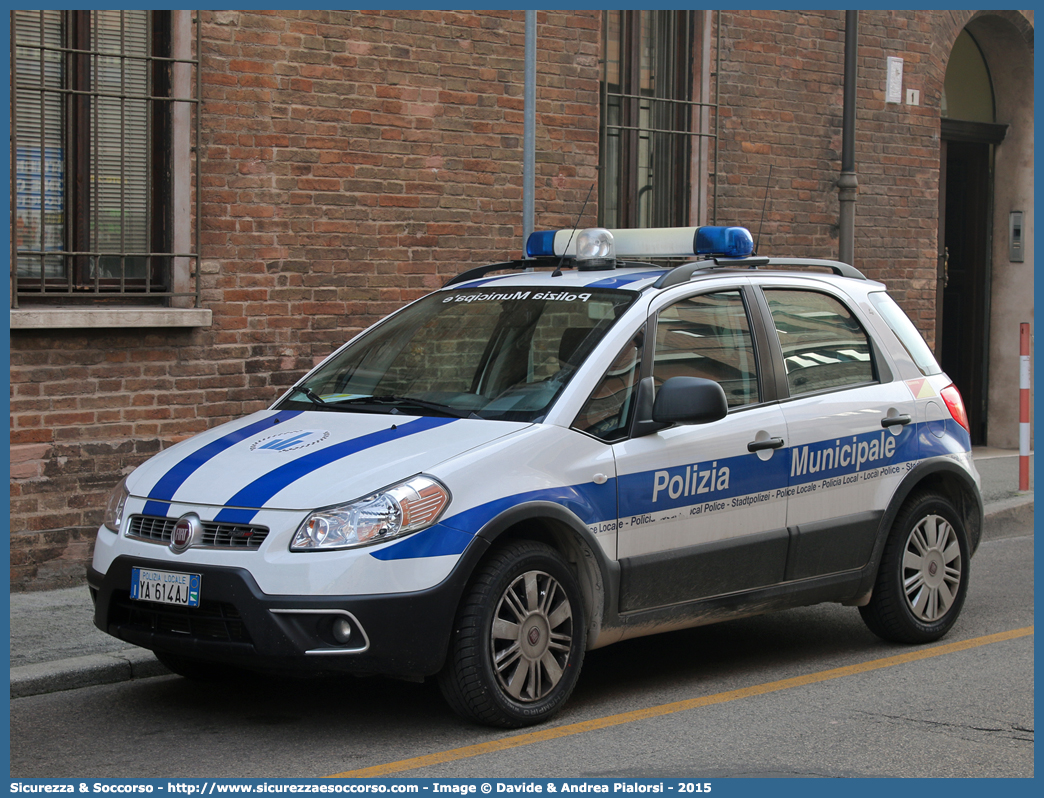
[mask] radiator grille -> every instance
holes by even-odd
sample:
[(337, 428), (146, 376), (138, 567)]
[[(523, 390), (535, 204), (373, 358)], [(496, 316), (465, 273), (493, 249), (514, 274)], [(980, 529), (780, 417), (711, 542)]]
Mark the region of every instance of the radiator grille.
[[(255, 550), (261, 546), (269, 531), (266, 527), (210, 522), (203, 522), (203, 535), (200, 545), (204, 547)], [(173, 530), (177, 519), (136, 515), (130, 518), (127, 533), (128, 537), (166, 545), (170, 543)]]

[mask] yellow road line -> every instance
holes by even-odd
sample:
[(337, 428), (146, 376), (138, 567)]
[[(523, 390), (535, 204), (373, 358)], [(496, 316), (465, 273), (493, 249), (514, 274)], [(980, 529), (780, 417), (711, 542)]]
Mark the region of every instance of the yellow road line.
[(374, 778), (506, 750), (708, 706), (832, 680), (1032, 635), (1034, 626), (1022, 628), (947, 644), (856, 664), (697, 698), (688, 699), (562, 726), (549, 728), (477, 744), (333, 775), (328, 778)]

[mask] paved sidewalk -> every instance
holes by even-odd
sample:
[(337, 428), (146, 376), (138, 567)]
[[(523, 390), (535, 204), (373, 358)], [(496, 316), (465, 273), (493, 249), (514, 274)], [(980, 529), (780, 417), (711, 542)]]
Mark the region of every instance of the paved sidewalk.
[[(103, 633), (92, 624), (93, 610), (87, 587), (11, 594), (11, 694), (14, 698), (169, 673), (149, 651), (134, 647)], [(1033, 491), (1019, 493), (1018, 488), (1018, 455), (1012, 451), (982, 448), (973, 453), (982, 479), (982, 489), (987, 512), (986, 537), (992, 539), (1023, 533), (1033, 523)]]

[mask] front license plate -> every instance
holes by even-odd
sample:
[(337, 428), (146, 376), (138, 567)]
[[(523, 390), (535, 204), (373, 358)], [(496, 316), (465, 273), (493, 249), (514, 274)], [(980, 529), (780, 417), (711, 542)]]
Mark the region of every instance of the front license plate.
[(200, 599), (201, 576), (197, 574), (152, 570), (134, 567), (132, 571), (130, 596), (132, 599), (191, 607), (198, 607)]

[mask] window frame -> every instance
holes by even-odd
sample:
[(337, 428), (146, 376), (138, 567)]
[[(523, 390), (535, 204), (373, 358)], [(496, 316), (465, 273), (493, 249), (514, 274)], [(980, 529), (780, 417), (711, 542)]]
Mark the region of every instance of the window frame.
[[(206, 326), (210, 311), (180, 314), (175, 309), (201, 309), (200, 258), (200, 141), (199, 110), (202, 84), (199, 63), (200, 34), (198, 16), (192, 11), (147, 11), (145, 30), (146, 56), (128, 55), (125, 11), (60, 11), (61, 47), (19, 39), (20, 31), (34, 30), (31, 14), (39, 14), (38, 29), (43, 28), (46, 10), (11, 12), (12, 154), (18, 153), (18, 94), (39, 92), (42, 114), (45, 95), (59, 94), (62, 119), (62, 249), (52, 249), (39, 237), (20, 249), (17, 234), (19, 169), (11, 172), (12, 230), (11, 328), (91, 326), (89, 310), (133, 306), (143, 311), (134, 317), (135, 326)], [(145, 252), (129, 250), (123, 220), (129, 207), (122, 189), (118, 203), (121, 247), (99, 246), (102, 227), (92, 206), (92, 190), (100, 198), (100, 185), (92, 185), (92, 149), (98, 141), (96, 104), (120, 103), (121, 122), (113, 127), (123, 148), (125, 140), (118, 131), (126, 125), (125, 109), (130, 101), (145, 103), (148, 129), (145, 139)], [(134, 93), (125, 87), (115, 91), (90, 75), (101, 75), (103, 58), (143, 63), (147, 82), (144, 92)], [(19, 53), (39, 53), (42, 62), (46, 51), (60, 53), (61, 84), (49, 86), (44, 75), (19, 84)], [(119, 54), (91, 39), (93, 30), (111, 29), (118, 26)], [(61, 258), (62, 276), (47, 276), (44, 264), (47, 257)], [(132, 257), (144, 262), (144, 276), (130, 276), (127, 264)], [(101, 326), (124, 326), (115, 314), (102, 312)], [(114, 276), (103, 276), (102, 258), (117, 263)], [(57, 315), (39, 303), (69, 308), (70, 313)], [(28, 268), (41, 270), (38, 275), (27, 274), (18, 261), (35, 260)], [(45, 122), (41, 116), (41, 167), (47, 156), (43, 155)], [(121, 153), (119, 174), (127, 174), (127, 161)], [(119, 14), (118, 22), (96, 16), (102, 13)], [(39, 188), (40, 206), (45, 196)]]
[[(686, 10), (652, 11), (604, 11), (603, 16), (603, 52), (600, 82), (600, 138), (599, 225), (622, 228), (686, 226), (705, 222), (708, 214), (705, 185), (710, 174), (718, 172), (708, 164), (717, 157), (716, 132), (711, 132), (711, 117), (717, 118), (717, 100), (710, 102), (709, 36), (704, 33), (710, 22), (705, 12)], [(647, 40), (653, 41), (651, 64), (642, 64)], [(664, 189), (656, 185), (657, 176), (667, 176), (671, 183)], [(648, 170), (650, 183), (640, 187), (641, 172)], [(654, 200), (643, 207), (643, 195), (648, 192)], [(714, 141), (713, 157), (707, 144)]]

